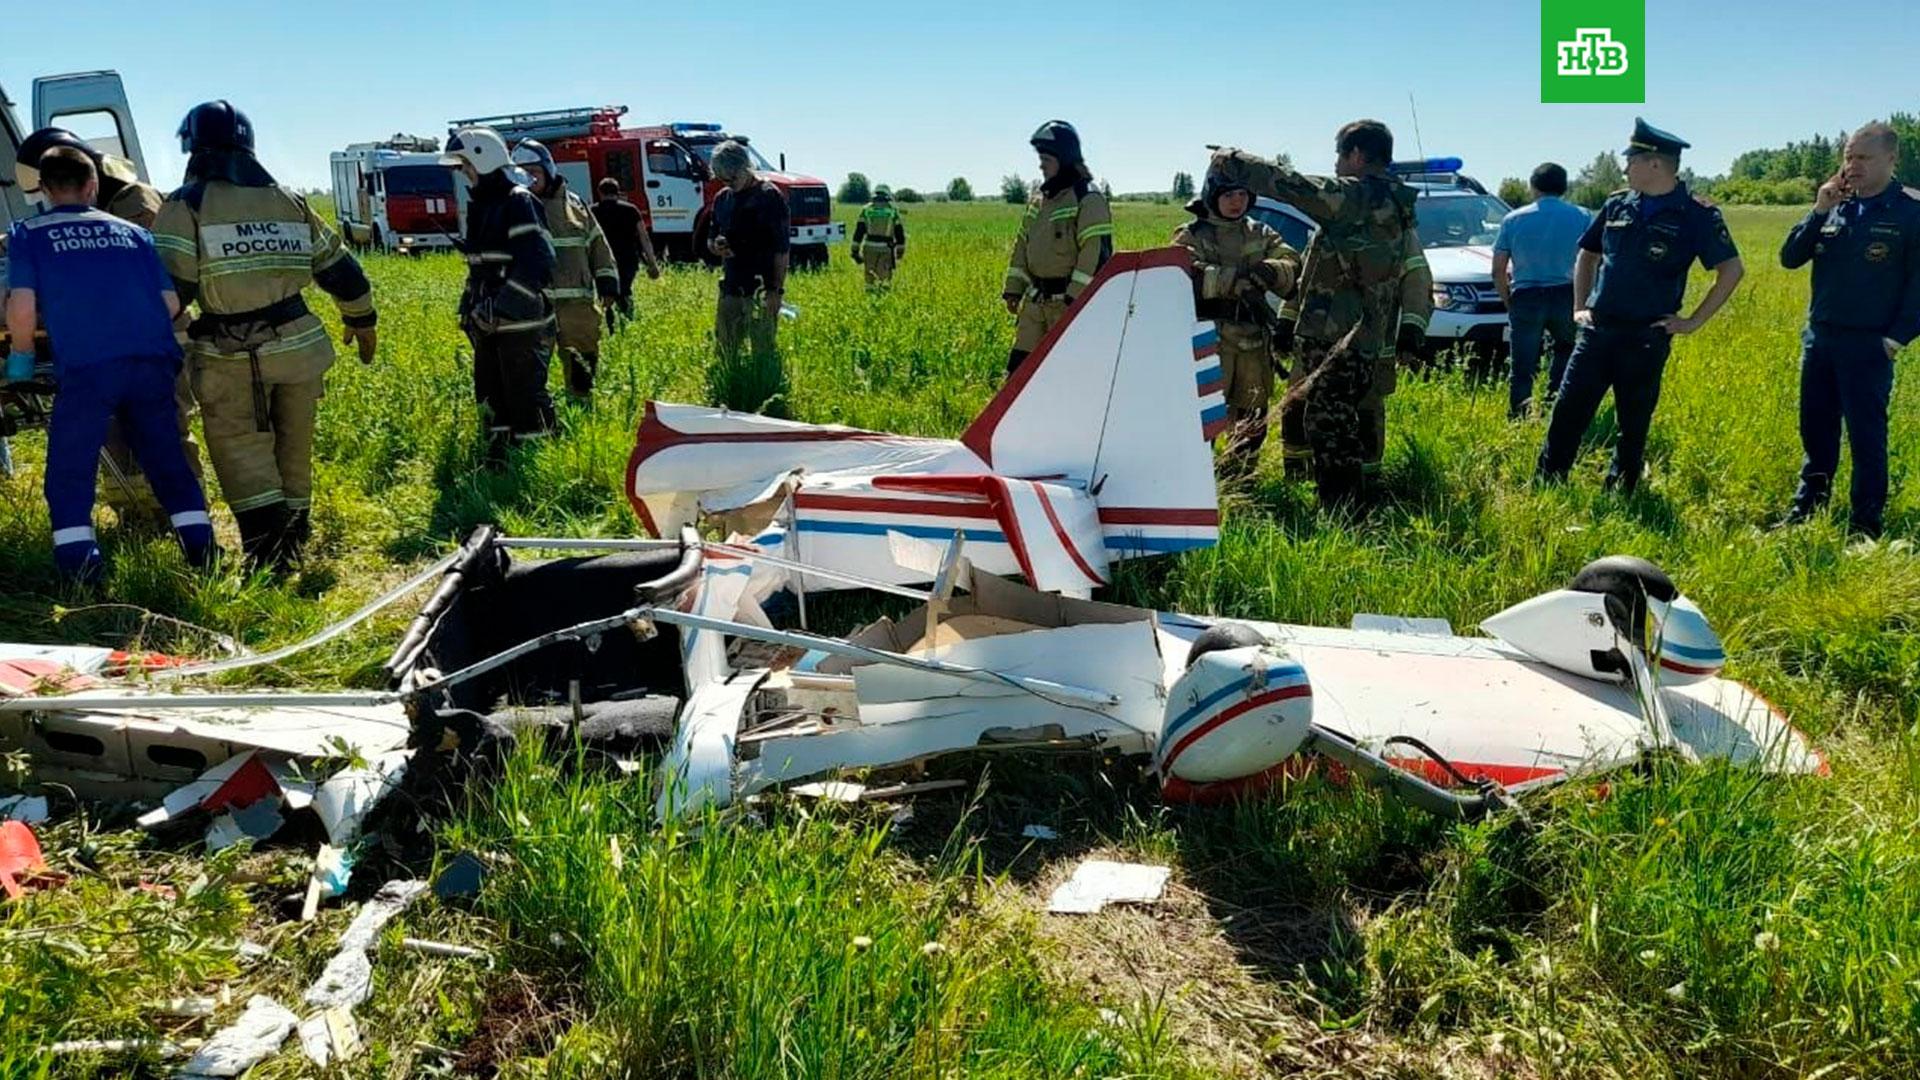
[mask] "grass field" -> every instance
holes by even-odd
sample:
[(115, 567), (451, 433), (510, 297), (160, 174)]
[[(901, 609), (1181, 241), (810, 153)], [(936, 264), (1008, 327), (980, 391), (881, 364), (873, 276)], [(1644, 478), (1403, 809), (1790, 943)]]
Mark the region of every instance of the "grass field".
[[(1774, 260), (1793, 211), (1734, 209), (1727, 214), (1750, 274), (1716, 322), (1676, 346), (1650, 445), (1650, 481), (1631, 499), (1601, 493), (1604, 452), (1589, 452), (1564, 488), (1528, 485), (1543, 424), (1506, 422), (1504, 389), (1472, 390), (1456, 375), (1404, 380), (1392, 400), (1385, 505), (1356, 525), (1320, 517), (1308, 487), (1283, 482), (1274, 449), (1251, 492), (1228, 503), (1219, 548), (1127, 568), (1115, 597), (1196, 612), (1342, 625), (1360, 610), (1446, 617), (1459, 628), (1563, 581), (1591, 557), (1626, 551), (1661, 563), (1713, 618), (1739, 676), (1789, 711), (1832, 757), (1832, 779), (1776, 780), (1719, 769), (1661, 768), (1540, 801), (1532, 820), (1444, 828), (1373, 796), (1305, 780), (1271, 803), (1176, 813), (1137, 793), (1125, 769), (997, 762), (971, 797), (923, 800), (911, 825), (878, 814), (778, 805), (762, 828), (663, 832), (651, 827), (644, 777), (615, 779), (524, 754), (438, 833), (441, 852), (486, 851), (497, 870), (472, 911), (417, 907), (379, 949), (356, 1075), (412, 1076), (443, 1068), (589, 1076), (1909, 1076), (1920, 1067), (1920, 568), (1908, 546), (1920, 514), (1912, 362), (1899, 369), (1888, 543), (1852, 547), (1834, 520), (1769, 534), (1797, 471), (1796, 351), (1808, 284)], [(379, 360), (335, 367), (321, 418), (316, 555), (297, 578), (189, 577), (167, 543), (106, 529), (109, 598), (263, 646), (292, 640), (343, 614), (484, 520), (521, 533), (631, 535), (637, 527), (618, 490), (642, 402), (700, 399), (710, 347), (712, 276), (689, 268), (638, 285), (641, 320), (607, 344), (594, 406), (562, 409), (563, 435), (522, 453), (507, 474), (484, 473), (463, 343), (451, 316), (462, 267), (450, 257), (368, 260), (382, 315)], [(304, 872), (295, 852), (197, 856), (149, 847), (119, 819), (93, 812), (41, 831), (69, 886), (0, 909), (0, 1074), (125, 1071), (126, 1058), (36, 1055), (53, 1039), (206, 1034), (207, 1022), (160, 1018), (156, 1001), (229, 988), (222, 1021), (259, 989), (292, 1003), (323, 962), (344, 912), (307, 927), (283, 921)], [(931, 435), (956, 435), (992, 394), (1012, 331), (995, 298), (1015, 211), (981, 205), (905, 207), (914, 243), (892, 292), (870, 297), (841, 248), (827, 273), (794, 277), (783, 339), (798, 418)], [(83, 610), (55, 589), (38, 481), (38, 437), (18, 442), (27, 474), (0, 487), (0, 638), (192, 646), (196, 635), (119, 610)], [(1164, 905), (1068, 922), (1038, 914), (1047, 890), (1089, 851), (1169, 862), (1176, 883)], [(281, 683), (370, 685), (401, 620), (390, 617), (271, 674)], [(1118, 205), (1120, 246), (1157, 246), (1183, 216), (1169, 206)], [(485, 943), (501, 960), (490, 970), (400, 951), (399, 933)], [(271, 944), (273, 959), (248, 966), (231, 949), (241, 935)], [(295, 1076), (306, 1063), (290, 1048), (261, 1073)], [(1061, 829), (1057, 844), (1018, 839), (1037, 820)], [(131, 887), (141, 879), (175, 885), (173, 901)]]

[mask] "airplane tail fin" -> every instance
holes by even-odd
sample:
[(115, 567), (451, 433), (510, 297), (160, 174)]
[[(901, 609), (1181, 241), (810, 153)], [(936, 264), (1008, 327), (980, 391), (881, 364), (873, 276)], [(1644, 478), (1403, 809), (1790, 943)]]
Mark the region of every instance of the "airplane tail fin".
[(1057, 478), (1082, 485), (1095, 497), (1109, 554), (1122, 557), (1210, 546), (1219, 535), (1211, 440), (1225, 428), (1224, 380), (1214, 325), (1196, 318), (1188, 254), (1181, 248), (1168, 248), (1115, 254), (1094, 281), (968, 429), (961, 441), (1000, 475), (1025, 479)]

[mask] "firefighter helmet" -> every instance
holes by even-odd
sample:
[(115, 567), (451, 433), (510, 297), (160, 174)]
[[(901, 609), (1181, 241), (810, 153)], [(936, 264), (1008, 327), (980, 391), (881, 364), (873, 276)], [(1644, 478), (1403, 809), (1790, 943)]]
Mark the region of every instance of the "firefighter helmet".
[(465, 127), (457, 130), (450, 136), (439, 160), (442, 165), (454, 167), (469, 163), (482, 176), (505, 168), (511, 163), (505, 142), (499, 134), (488, 127)]
[(893, 197), (889, 187), (885, 185), (881, 185), (875, 189), (872, 196), (873, 201), (883, 203), (891, 202)]
[(46, 152), (57, 147), (68, 147), (85, 153), (98, 169), (101, 163), (101, 155), (96, 149), (71, 131), (56, 127), (47, 127), (34, 132), (20, 143), (15, 162), (15, 177), (22, 192), (32, 193), (39, 189), (39, 161)]
[(203, 103), (193, 108), (183, 120), (178, 132), (182, 152), (189, 154), (205, 150), (236, 150), (251, 153), (255, 147), (253, 127), (246, 116), (225, 99)]
[(1055, 158), (1063, 165), (1075, 165), (1083, 161), (1080, 139), (1074, 127), (1064, 120), (1051, 120), (1042, 124), (1030, 138), (1030, 143), (1038, 152), (1047, 154)]
[(523, 139), (515, 145), (510, 158), (511, 163), (524, 169), (535, 165), (543, 170), (548, 180), (554, 179), (558, 172), (555, 160), (550, 150), (537, 140)]

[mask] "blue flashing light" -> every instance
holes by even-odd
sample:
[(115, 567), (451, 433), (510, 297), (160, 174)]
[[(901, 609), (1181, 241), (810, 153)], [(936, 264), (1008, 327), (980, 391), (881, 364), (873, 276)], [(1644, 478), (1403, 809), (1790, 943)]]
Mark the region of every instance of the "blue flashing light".
[(1394, 162), (1389, 167), (1390, 172), (1403, 175), (1418, 174), (1436, 174), (1459, 173), (1463, 168), (1463, 161), (1458, 157), (1435, 157), (1416, 161)]
[(723, 130), (722, 124), (714, 123), (700, 123), (679, 122), (668, 124), (671, 131), (691, 133), (706, 132), (719, 132)]

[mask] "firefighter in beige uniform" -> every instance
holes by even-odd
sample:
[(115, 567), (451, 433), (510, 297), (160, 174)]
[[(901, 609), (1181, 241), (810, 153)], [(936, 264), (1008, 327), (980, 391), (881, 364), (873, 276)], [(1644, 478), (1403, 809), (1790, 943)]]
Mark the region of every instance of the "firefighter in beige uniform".
[(556, 258), (553, 281), (547, 292), (556, 316), (558, 344), (563, 353), (566, 385), (569, 395), (579, 401), (590, 397), (597, 371), (602, 319), (595, 297), (611, 305), (620, 302), (620, 275), (609, 243), (589, 205), (569, 189), (550, 152), (543, 144), (531, 139), (517, 143), (510, 160), (530, 176), (529, 190), (539, 199)]
[[(33, 193), (39, 188), (37, 164), (42, 154), (55, 146), (67, 146), (78, 150), (93, 160), (100, 183), (95, 207), (150, 231), (164, 199), (155, 188), (139, 180), (134, 163), (100, 151), (68, 129), (50, 127), (37, 130), (21, 142), (14, 170), (22, 192)], [(102, 454), (116, 474), (104, 489), (106, 499), (124, 522), (141, 516), (163, 524), (166, 518), (116, 420), (110, 424)], [(181, 436), (181, 448), (197, 481), (204, 479), (199, 450), (189, 426), (193, 405), (188, 375), (183, 366), (176, 385), (177, 421)]]
[(1002, 293), (1008, 311), (1017, 316), (1015, 343), (1008, 357), (1008, 372), (1016, 370), (1078, 298), (1113, 252), (1113, 227), (1109, 206), (1103, 195), (1093, 189), (1076, 130), (1065, 121), (1053, 120), (1042, 125), (1029, 140), (1039, 156), (1044, 182), (1030, 200), (1013, 249)]
[(1300, 270), (1300, 257), (1273, 228), (1248, 215), (1254, 199), (1246, 187), (1217, 172), (1208, 172), (1200, 197), (1186, 208), (1196, 219), (1176, 229), (1171, 242), (1190, 251), (1195, 279), (1196, 309), (1200, 318), (1214, 321), (1219, 339), (1219, 359), (1229, 430), (1219, 467), (1230, 477), (1252, 472), (1266, 439), (1276, 363), (1272, 340), (1278, 316), (1269, 295), (1283, 299), (1291, 295)]
[(189, 113), (178, 132), (189, 159), (184, 186), (167, 198), (154, 225), (155, 244), (184, 301), (196, 301), (199, 315), (191, 324), (189, 358), (195, 396), (201, 405), (208, 451), (250, 561), (287, 569), (309, 536), (312, 493), (311, 456), (317, 407), (334, 354), (330, 333), (308, 308), (300, 292), (311, 282), (333, 295), (346, 326), (344, 340), (356, 341), (361, 361), (370, 364), (376, 343), (375, 316), (368, 280), (338, 237), (300, 197), (278, 186), (253, 155), (253, 131), (245, 116), (224, 100), (200, 105)]

